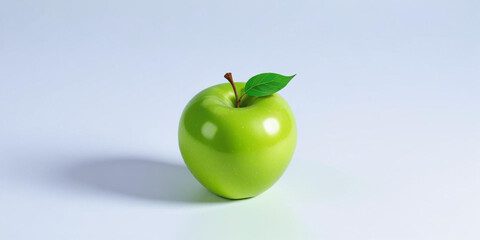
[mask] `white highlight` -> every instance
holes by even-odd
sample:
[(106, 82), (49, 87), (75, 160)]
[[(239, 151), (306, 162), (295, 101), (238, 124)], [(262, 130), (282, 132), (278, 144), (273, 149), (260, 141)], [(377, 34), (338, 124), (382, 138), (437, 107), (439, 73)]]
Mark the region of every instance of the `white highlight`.
[(201, 129), (202, 134), (205, 138), (209, 139), (213, 139), (217, 131), (217, 126), (211, 122), (208, 121), (204, 123)]
[(277, 133), (279, 129), (279, 122), (274, 118), (269, 118), (265, 120), (264, 119), (263, 125), (265, 129), (268, 134), (273, 135)]

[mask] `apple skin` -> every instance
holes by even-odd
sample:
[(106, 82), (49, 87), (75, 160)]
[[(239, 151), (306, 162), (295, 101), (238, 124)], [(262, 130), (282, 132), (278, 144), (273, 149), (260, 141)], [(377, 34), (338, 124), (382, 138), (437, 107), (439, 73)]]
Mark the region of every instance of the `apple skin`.
[[(178, 135), (179, 145), (182, 156), (189, 170), (202, 185), (215, 194), (228, 199), (240, 199), (254, 197), (269, 189), (281, 176), (288, 166), (294, 153), (297, 139), (297, 130), (294, 116), (287, 102), (278, 94), (262, 97), (245, 96), (240, 107), (235, 109), (235, 96), (230, 84), (226, 83), (213, 86), (202, 91), (192, 98), (184, 109), (180, 121)], [(245, 83), (237, 82), (236, 86), (239, 91), (244, 88)]]

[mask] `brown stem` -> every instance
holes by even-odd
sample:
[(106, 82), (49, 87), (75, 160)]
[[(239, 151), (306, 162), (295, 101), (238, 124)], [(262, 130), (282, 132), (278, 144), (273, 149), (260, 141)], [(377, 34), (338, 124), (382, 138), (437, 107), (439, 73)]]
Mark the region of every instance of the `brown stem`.
[(233, 80), (232, 74), (229, 72), (225, 74), (224, 77), (229, 81), (233, 88), (235, 94), (236, 102), (236, 107), (239, 108), (239, 100), (237, 94), (236, 88)]

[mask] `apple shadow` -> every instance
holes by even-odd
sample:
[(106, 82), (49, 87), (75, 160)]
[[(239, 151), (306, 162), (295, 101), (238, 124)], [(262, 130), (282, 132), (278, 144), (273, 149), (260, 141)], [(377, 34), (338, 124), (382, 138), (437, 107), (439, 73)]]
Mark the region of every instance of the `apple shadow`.
[(122, 159), (103, 159), (84, 161), (79, 165), (74, 166), (68, 169), (66, 176), (70, 183), (77, 184), (90, 190), (97, 190), (103, 193), (119, 195), (143, 200), (160, 201), (176, 203), (225, 203), (230, 201), (215, 195), (199, 184), (185, 166), (178, 165), (170, 163), (137, 158), (126, 158)]

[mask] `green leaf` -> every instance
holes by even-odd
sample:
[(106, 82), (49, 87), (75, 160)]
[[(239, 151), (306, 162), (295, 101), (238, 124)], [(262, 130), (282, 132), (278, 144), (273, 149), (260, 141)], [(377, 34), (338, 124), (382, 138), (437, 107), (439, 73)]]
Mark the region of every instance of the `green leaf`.
[(256, 75), (248, 80), (245, 86), (245, 92), (247, 95), (260, 97), (270, 95), (275, 93), (285, 87), (289, 82), (292, 78), (296, 76), (296, 74), (291, 76), (284, 76), (279, 74), (273, 73), (264, 73)]
[(240, 96), (244, 95), (245, 93), (245, 87), (241, 89), (241, 92)]

